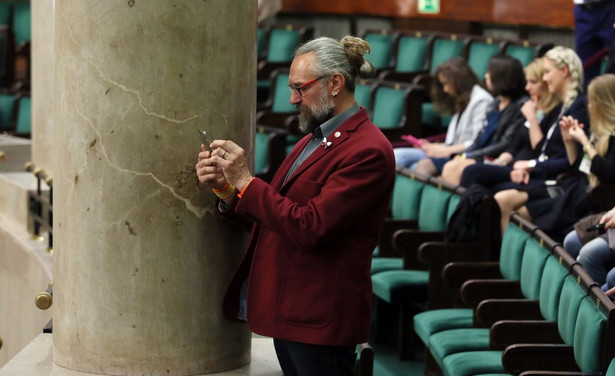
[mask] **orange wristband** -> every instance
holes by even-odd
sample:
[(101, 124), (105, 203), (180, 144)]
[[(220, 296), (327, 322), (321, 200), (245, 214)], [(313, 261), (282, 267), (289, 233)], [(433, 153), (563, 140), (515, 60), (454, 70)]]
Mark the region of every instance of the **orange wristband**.
[(250, 181), (242, 190), (237, 196), (241, 199), (245, 191), (250, 184), (251, 182), (254, 178), (253, 176), (250, 180)]

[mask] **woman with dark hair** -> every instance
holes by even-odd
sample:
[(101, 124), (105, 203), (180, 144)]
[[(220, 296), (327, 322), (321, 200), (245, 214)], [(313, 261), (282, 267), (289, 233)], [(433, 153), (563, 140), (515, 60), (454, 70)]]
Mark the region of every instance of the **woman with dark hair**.
[(494, 159), (511, 144), (515, 136), (523, 126), (525, 119), (520, 111), (521, 107), (527, 99), (525, 95), (525, 78), (522, 64), (516, 59), (506, 55), (497, 55), (490, 58), (485, 79), (487, 87), (496, 98), (489, 108), (485, 122), (473, 143), (452, 159), (448, 156), (437, 158), (428, 158), (420, 160), (417, 165), (417, 172), (428, 175), (434, 175), (442, 173), (442, 179), (458, 185), (463, 169), (467, 166), (487, 158)]
[[(510, 181), (510, 174), (512, 167), (516, 161), (524, 161), (538, 158), (540, 151), (538, 147), (545, 134), (547, 134), (550, 126), (558, 119), (562, 104), (560, 98), (553, 93), (549, 92), (546, 82), (542, 80), (545, 70), (543, 58), (537, 58), (525, 67), (526, 90), (530, 98), (520, 109), (526, 119), (525, 126), (516, 136), (514, 142), (494, 160), (489, 163), (479, 163), (467, 166), (463, 170), (459, 184), (464, 187), (468, 187), (475, 183), (490, 189), (495, 184)], [(498, 191), (493, 189), (492, 194)]]
[(397, 166), (412, 167), (419, 160), (428, 157), (438, 158), (447, 156), (464, 151), (467, 147), (471, 145), (486, 119), (487, 110), (494, 97), (479, 85), (479, 80), (465, 60), (460, 57), (455, 57), (437, 67), (435, 74), (436, 79), (432, 87), (432, 97), (436, 111), (442, 114), (454, 113), (448, 128), (444, 143), (432, 143), (425, 140), (420, 140), (421, 144), (414, 148), (406, 147), (394, 149)]

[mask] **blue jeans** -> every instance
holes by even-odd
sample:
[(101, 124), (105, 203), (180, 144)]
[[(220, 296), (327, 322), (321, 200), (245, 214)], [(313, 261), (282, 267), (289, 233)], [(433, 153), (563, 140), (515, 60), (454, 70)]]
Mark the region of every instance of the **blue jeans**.
[(564, 238), (564, 247), (571, 256), (576, 257), (576, 259), (583, 267), (592, 278), (596, 282), (600, 285), (606, 284), (607, 274), (615, 265), (615, 253), (609, 248), (607, 240), (601, 237), (597, 237), (583, 245), (581, 243), (574, 229)]
[(353, 376), (356, 359), (356, 346), (336, 346), (316, 345), (278, 339), (274, 339), (273, 342), (280, 365), (285, 376)]
[(418, 161), (427, 157), (425, 153), (422, 149), (409, 147), (404, 147), (400, 148), (394, 148), (394, 150), (396, 165), (411, 169), (416, 171), (416, 164)]

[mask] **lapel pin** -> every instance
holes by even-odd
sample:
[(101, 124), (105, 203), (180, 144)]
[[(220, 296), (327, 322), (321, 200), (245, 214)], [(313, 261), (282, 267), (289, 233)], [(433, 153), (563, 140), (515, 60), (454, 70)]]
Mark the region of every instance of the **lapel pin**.
[(338, 131), (336, 132), (335, 132), (334, 136), (335, 138), (339, 138), (341, 135), (342, 134)]
[(328, 139), (325, 137), (324, 137), (322, 142), (321, 144), (326, 150), (331, 144), (331, 142), (326, 140)]

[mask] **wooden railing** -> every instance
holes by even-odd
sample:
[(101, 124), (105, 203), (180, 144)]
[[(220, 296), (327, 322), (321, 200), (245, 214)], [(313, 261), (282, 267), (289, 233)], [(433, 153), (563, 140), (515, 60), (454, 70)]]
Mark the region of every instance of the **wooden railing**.
[(399, 18), (433, 19), (488, 23), (520, 25), (532, 25), (552, 27), (574, 27), (573, 0), (551, 0), (547, 1), (523, 0), (440, 0), (440, 12), (436, 14), (418, 13), (418, 0), (382, 0), (375, 2), (371, 0), (338, 0), (334, 1), (326, 0), (283, 0), (282, 12), (293, 13), (340, 15), (357, 15)]

